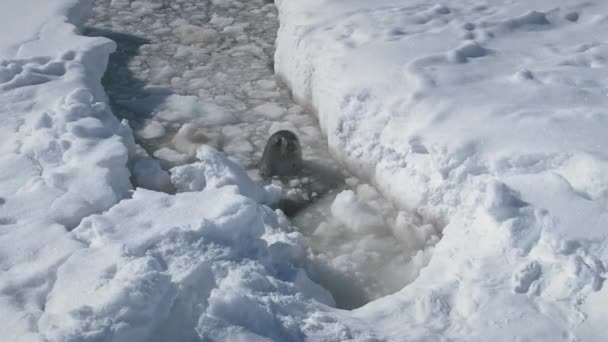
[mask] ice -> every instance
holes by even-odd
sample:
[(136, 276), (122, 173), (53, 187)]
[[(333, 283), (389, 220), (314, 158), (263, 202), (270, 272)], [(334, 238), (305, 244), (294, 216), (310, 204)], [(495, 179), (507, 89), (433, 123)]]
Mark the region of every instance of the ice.
[(169, 168), (178, 165), (186, 164), (191, 158), (191, 157), (187, 155), (167, 147), (163, 147), (155, 151), (153, 154), (154, 157), (161, 161), (161, 163), (165, 168)]
[[(302, 222), (317, 222), (316, 228), (306, 234), (313, 251), (309, 251), (307, 269), (312, 279), (327, 288), (334, 296), (338, 307), (352, 309), (398, 290), (417, 277), (419, 270), (428, 263), (433, 249), (433, 245), (439, 238), (437, 229), (431, 225), (423, 225), (418, 217), (406, 212), (400, 212), (384, 201), (374, 188), (351, 177), (346, 190), (321, 198), (318, 204), (309, 209), (304, 210), (295, 217), (294, 221), (297, 226)], [(311, 223), (303, 225), (307, 228)]]
[(205, 168), (203, 164), (190, 164), (182, 166), (171, 169), (171, 180), (178, 192), (195, 191), (199, 191), (203, 190), (206, 186), (206, 179), (204, 173)]
[(276, 83), (273, 79), (268, 79), (270, 80), (260, 80), (256, 81), (257, 87), (258, 85), (261, 89), (268, 90), (274, 90), (277, 88), (277, 84)]
[(220, 133), (214, 130), (206, 129), (195, 124), (187, 123), (180, 127), (180, 128), (173, 138), (172, 142), (176, 149), (181, 152), (190, 156), (194, 156), (198, 147), (202, 145), (219, 146), (220, 144)]
[[(218, 33), (214, 29), (204, 28), (199, 27), (194, 25), (183, 25), (185, 26), (180, 26), (175, 29), (174, 32), (179, 38), (182, 44), (186, 45), (201, 44), (207, 44), (215, 42), (217, 39)], [(179, 24), (175, 24), (176, 26)]]
[[(320, 306), (310, 299), (328, 300), (328, 294), (307, 279), (305, 275), (285, 263), (282, 270), (283, 278), (270, 276), (274, 269), (264, 236), (266, 223), (276, 225), (269, 210), (260, 207), (252, 200), (235, 194), (229, 186), (197, 192), (190, 192), (171, 195), (140, 189), (136, 190), (131, 199), (122, 202), (104, 214), (88, 217), (72, 234), (82, 244), (58, 269), (54, 286), (47, 299), (39, 323), (39, 329), (49, 340), (78, 340), (85, 336), (105, 340), (157, 340), (218, 337), (233, 329), (245, 329), (248, 333), (275, 339), (284, 336), (296, 336), (302, 333), (298, 325), (282, 326), (282, 320), (300, 320), (305, 312)], [(281, 244), (285, 250), (289, 245), (277, 236), (271, 245)], [(301, 307), (304, 311), (289, 310), (285, 303)]]
[(547, 18), (545, 13), (533, 10), (529, 12), (518, 17), (513, 18), (505, 20), (503, 24), (506, 29), (513, 30), (518, 29), (530, 25), (549, 25), (550, 23)]
[[(352, 313), (375, 323), (375, 330), (390, 340), (511, 340), (602, 339), (596, 328), (607, 321), (593, 309), (596, 300), (603, 304), (605, 289), (597, 286), (598, 277), (605, 272), (606, 254), (604, 172), (607, 158), (603, 146), (607, 145), (603, 115), (606, 107), (605, 51), (590, 51), (605, 29), (596, 13), (606, 10), (605, 2), (535, 1), (520, 4), (502, 0), (442, 3), (382, 1), (377, 3), (331, 1), (305, 2), (278, 0), (280, 23), (274, 69), (301, 103), (314, 108), (332, 151), (350, 169), (366, 177), (407, 214), (398, 216), (392, 233), (410, 249), (439, 240), (435, 246), (418, 252), (411, 262), (430, 262), (415, 280), (395, 294), (378, 299)], [(331, 259), (326, 264), (339, 271), (353, 265), (349, 259)], [(330, 220), (324, 220), (317, 233), (330, 238), (335, 231)]]
[(212, 102), (204, 102), (194, 96), (185, 96), (173, 94), (166, 97), (159, 95), (151, 95), (141, 100), (135, 100), (128, 103), (129, 108), (134, 111), (143, 113), (153, 109), (150, 105), (157, 106), (158, 113), (155, 117), (159, 120), (170, 122), (186, 122), (191, 121), (200, 122), (204, 122), (210, 125), (217, 125), (229, 123), (234, 121), (230, 111)]
[[(227, 340), (315, 341), (488, 340), (603, 340), (605, 326), (607, 238), (606, 88), (605, 3), (600, 1), (481, 1), (430, 3), (423, 1), (277, 1), (280, 28), (273, 5), (262, 0), (142, 1), (5, 0), (0, 8), (0, 47), (0, 211), (0, 330), (4, 340), (93, 340), (166, 341)], [(255, 169), (270, 132), (284, 128), (296, 130), (302, 140), (305, 170), (295, 179), (260, 180)], [(303, 204), (289, 220), (277, 207), (287, 195)], [(81, 25), (92, 4), (93, 16), (85, 30)], [(113, 39), (82, 37), (79, 32)]]
[[(198, 155), (204, 168), (205, 184), (188, 183), (195, 190), (174, 195), (140, 188), (132, 191), (129, 179), (132, 175), (136, 185), (167, 191), (167, 174), (158, 166), (158, 160), (140, 159), (146, 155), (134, 142), (132, 133), (126, 121), (119, 121), (111, 114), (99, 85), (106, 60), (114, 45), (106, 39), (76, 37), (74, 28), (61, 18), (57, 26), (73, 33), (63, 45), (47, 44), (45, 35), (31, 40), (41, 55), (75, 56), (66, 61), (66, 75), (53, 75), (59, 68), (51, 67), (45, 83), (33, 82), (9, 89), (0, 95), (2, 116), (0, 127), (5, 138), (0, 159), (0, 295), (0, 330), (5, 341), (43, 340), (56, 341), (97, 340), (182, 340), (219, 338), (228, 331), (238, 331), (249, 337), (279, 339), (285, 336), (304, 336), (306, 331), (336, 330), (335, 324), (320, 322), (309, 328), (293, 324), (282, 326), (283, 322), (298, 322), (315, 313), (323, 318), (322, 303), (334, 304), (330, 294), (309, 280), (304, 272), (295, 265), (302, 249), (284, 218), (257, 201), (277, 201), (281, 190), (271, 186), (262, 188), (251, 180), (244, 170), (216, 150), (202, 149)], [(233, 306), (244, 303), (255, 316), (253, 321), (242, 321)], [(15, 58), (14, 63), (42, 69), (48, 61)], [(165, 154), (171, 160), (177, 152), (166, 149)], [(254, 195), (256, 200), (242, 196), (238, 192)], [(350, 329), (341, 326), (338, 330), (346, 334)], [(53, 19), (54, 11), (42, 11)], [(4, 7), (0, 15), (13, 12)], [(60, 32), (45, 32), (52, 37)]]
[(159, 138), (165, 136), (166, 130), (163, 124), (157, 121), (153, 120), (149, 120), (144, 122), (144, 126), (140, 129), (134, 132), (138, 137), (142, 139), (152, 139)]
[[(0, 95), (0, 131), (3, 136), (0, 164), (0, 266), (3, 270), (0, 276), (0, 315), (6, 318), (0, 326), (4, 340), (41, 339), (37, 331), (36, 325), (53, 285), (57, 268), (81, 244), (71, 238), (69, 233), (87, 216), (106, 210), (128, 196), (131, 187), (127, 165), (133, 142), (128, 125), (116, 119), (105, 104), (106, 97), (99, 83), (106, 65), (107, 55), (116, 47), (110, 40), (85, 38), (73, 35), (76, 29), (70, 22), (80, 23), (86, 10), (86, 3), (72, 3), (70, 7), (63, 1), (35, 2), (4, 1), (0, 13), (0, 27), (4, 33), (0, 39), (0, 55), (4, 69), (1, 84), (3, 89)], [(66, 12), (67, 8), (71, 8), (69, 17)]]
[(253, 111), (259, 114), (268, 116), (274, 119), (277, 119), (281, 117), (285, 114), (285, 109), (276, 104), (277, 103), (268, 102), (253, 108)]
[[(129, 71), (139, 79), (154, 82), (154, 87), (146, 86), (129, 98), (113, 102), (116, 114), (132, 121), (135, 127), (148, 127), (151, 120), (161, 123), (165, 129), (164, 135), (151, 134), (152, 138), (143, 140), (143, 134), (138, 134), (139, 142), (153, 157), (160, 159), (160, 165), (166, 169), (176, 166), (171, 172), (173, 185), (179, 191), (199, 191), (209, 184), (208, 161), (192, 162), (196, 151), (206, 146), (211, 146), (226, 154), (230, 159), (212, 164), (234, 161), (247, 169), (247, 175), (263, 183), (256, 171), (268, 137), (277, 131), (284, 129), (294, 131), (302, 141), (306, 166), (303, 176), (307, 182), (297, 179), (274, 181), (285, 188), (281, 191), (275, 188), (272, 195), (250, 195), (263, 202), (278, 206), (291, 215), (339, 187), (342, 170), (330, 155), (318, 126), (309, 111), (292, 101), (287, 90), (275, 78), (270, 67), (276, 28), (274, 7), (249, 4), (249, 10), (242, 9), (239, 1), (221, 5), (212, 5), (208, 11), (210, 20), (200, 21), (184, 8), (185, 4), (175, 5), (188, 15), (177, 18), (176, 12), (160, 9), (155, 22), (150, 21), (156, 28), (159, 19), (174, 28), (171, 32), (148, 30), (145, 37), (120, 37), (119, 54), (113, 57), (105, 84), (113, 99), (128, 92), (127, 82), (112, 77), (123, 70), (126, 59)], [(300, 221), (298, 229), (312, 235), (317, 221)], [(115, 29), (131, 33), (140, 27), (134, 24), (118, 23)], [(397, 286), (383, 287), (374, 296), (395, 292)], [(94, 18), (92, 22), (103, 25), (108, 16), (104, 14)], [(373, 296), (357, 298), (358, 306)], [(320, 210), (330, 211), (331, 201), (325, 201), (326, 208)], [(144, 43), (136, 50), (131, 48), (135, 42)], [(376, 225), (375, 228), (387, 230), (389, 225)], [(285, 199), (279, 202), (276, 197), (282, 193)], [(306, 243), (317, 244), (316, 239), (308, 239)], [(373, 235), (373, 228), (364, 234)], [(322, 247), (331, 249), (333, 245), (327, 244)], [(352, 220), (345, 225), (356, 224)]]
[(219, 15), (216, 13), (214, 13), (211, 18), (210, 23), (211, 23), (219, 27), (225, 28), (226, 27), (230, 25), (234, 22), (234, 18), (228, 17), (223, 17)]
[(270, 127), (268, 130), (268, 135), (270, 136), (275, 133), (282, 130), (289, 130), (299, 135), (300, 131), (300, 130), (294, 123), (290, 122), (274, 122)]
[(382, 232), (382, 229), (385, 225), (382, 218), (376, 213), (366, 203), (356, 200), (355, 193), (351, 190), (346, 190), (337, 195), (331, 207), (331, 211), (334, 217), (349, 229), (352, 229), (354, 234), (363, 234), (377, 232)]

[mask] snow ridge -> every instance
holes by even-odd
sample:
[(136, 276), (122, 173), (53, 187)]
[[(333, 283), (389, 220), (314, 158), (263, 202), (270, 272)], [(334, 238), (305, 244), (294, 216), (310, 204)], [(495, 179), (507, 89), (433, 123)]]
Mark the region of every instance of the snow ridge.
[(607, 214), (606, 199), (606, 119), (606, 52), (600, 36), (606, 32), (603, 2), (550, 1), (540, 0), (518, 3), (506, 1), (444, 1), (438, 6), (424, 1), (402, 2), (391, 0), (371, 2), (322, 0), (302, 2), (279, 0), (280, 28), (274, 68), (290, 87), (298, 100), (315, 108), (333, 154), (373, 183), (402, 207), (415, 211), (432, 222), (444, 223), (442, 240), (437, 244), (430, 263), (417, 280), (396, 294), (378, 300), (352, 313), (374, 323), (378, 333), (392, 340), (602, 340), (601, 327), (607, 319), (595, 309), (607, 300), (608, 293), (601, 284), (606, 275)]

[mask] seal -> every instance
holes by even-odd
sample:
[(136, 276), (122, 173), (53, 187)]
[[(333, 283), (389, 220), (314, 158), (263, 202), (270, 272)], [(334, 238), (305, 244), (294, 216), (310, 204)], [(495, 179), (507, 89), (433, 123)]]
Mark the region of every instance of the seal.
[(282, 184), (283, 191), (282, 196), (277, 205), (288, 217), (293, 217), (303, 209), (308, 207), (317, 200), (334, 189), (340, 188), (343, 183), (339, 168), (329, 168), (313, 161), (303, 161), (302, 152), (299, 140), (295, 133), (287, 130), (282, 130), (273, 134), (267, 142), (259, 166), (259, 174), (267, 183), (272, 179)]
[(273, 134), (269, 139), (265, 147), (259, 166), (259, 172), (262, 178), (266, 179), (270, 177), (277, 176), (281, 177), (297, 175), (301, 171), (302, 165), (302, 153), (299, 140), (295, 133), (288, 130), (282, 130)]

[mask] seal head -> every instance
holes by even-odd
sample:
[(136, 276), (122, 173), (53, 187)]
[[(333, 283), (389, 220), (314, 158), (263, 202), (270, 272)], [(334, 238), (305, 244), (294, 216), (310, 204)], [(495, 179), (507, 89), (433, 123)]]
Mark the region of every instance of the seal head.
[(260, 174), (263, 178), (267, 178), (275, 176), (292, 176), (297, 174), (301, 171), (302, 165), (302, 154), (299, 140), (293, 132), (286, 130), (282, 130), (273, 134), (269, 139), (265, 147), (259, 167)]

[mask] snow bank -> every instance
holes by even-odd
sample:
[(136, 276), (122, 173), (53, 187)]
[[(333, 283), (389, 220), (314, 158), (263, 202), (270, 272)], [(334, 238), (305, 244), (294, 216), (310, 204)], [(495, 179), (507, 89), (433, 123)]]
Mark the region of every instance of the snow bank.
[[(301, 271), (302, 236), (290, 228), (284, 216), (259, 203), (276, 200), (276, 189), (257, 187), (240, 167), (209, 147), (196, 150), (198, 162), (173, 168), (169, 177), (154, 161), (134, 165), (135, 178), (156, 188), (176, 187), (177, 195), (131, 188), (127, 164), (134, 149), (131, 131), (110, 113), (99, 81), (115, 44), (105, 39), (80, 37), (76, 28), (90, 4), (87, 0), (4, 0), (0, 7), (0, 37), (0, 129), (4, 139), (0, 148), (0, 333), (5, 341), (296, 340), (324, 341), (363, 340), (603, 340), (608, 294), (602, 284), (606, 277), (608, 172), (606, 151), (606, 50), (601, 38), (607, 33), (606, 5), (599, 1), (537, 0), (519, 4), (500, 0), (477, 2), (446, 1), (441, 5), (410, 1), (277, 1), (282, 19), (275, 68), (292, 87), (296, 97), (316, 108), (334, 154), (375, 183), (396, 202), (445, 229), (429, 263), (417, 280), (397, 293), (350, 312), (332, 309), (334, 298)], [(343, 192), (332, 209), (337, 220), (347, 222), (355, 213), (365, 220), (357, 227), (364, 232), (382, 221), (358, 193)], [(231, 115), (216, 108), (200, 112), (195, 98), (175, 98), (167, 103), (166, 115), (177, 109), (186, 116), (169, 119), (187, 121), (199, 114), (213, 120), (231, 120)], [(195, 132), (185, 130), (176, 143), (182, 151), (162, 151), (168, 165), (195, 152), (188, 141)], [(399, 238), (421, 246), (430, 232), (412, 230), (405, 217)], [(158, 135), (158, 127), (150, 127), (145, 134)]]
[[(191, 340), (195, 337), (223, 340), (230, 335), (264, 336), (276, 340), (289, 339), (300, 333), (296, 322), (301, 310), (287, 310), (284, 302), (291, 302), (297, 307), (314, 306), (316, 302), (297, 296), (298, 289), (293, 280), (300, 276), (298, 269), (288, 267), (282, 259), (280, 272), (274, 269), (272, 256), (263, 238), (266, 224), (273, 224), (274, 213), (250, 199), (239, 195), (230, 186), (198, 192), (181, 193), (174, 196), (138, 188), (131, 199), (123, 201), (103, 214), (87, 217), (73, 232), (73, 237), (85, 246), (72, 254), (58, 269), (55, 284), (47, 299), (45, 310), (38, 323), (46, 339), (59, 341), (86, 340), (121, 341), (135, 340), (144, 341)], [(307, 281), (310, 288), (319, 287)], [(317, 291), (327, 299), (328, 294)], [(286, 319), (294, 322), (285, 325)]]
[(608, 134), (606, 83), (608, 51), (602, 41), (608, 30), (605, 14), (608, 6), (604, 1), (539, 0), (523, 2), (501, 1), (445, 1), (439, 4), (422, 1), (276, 1), (281, 20), (274, 68), (291, 88), (296, 99), (315, 108), (334, 155), (375, 184), (403, 208), (415, 210), (429, 221), (446, 225), (430, 263), (417, 280), (398, 293), (351, 312), (353, 316), (373, 322), (376, 333), (393, 340), (511, 340), (559, 340), (566, 339), (603, 340), (602, 325), (608, 322), (601, 308), (608, 298), (608, 291), (602, 286), (606, 273), (608, 242), (605, 227), (608, 222), (607, 199)]
[[(4, 138), (0, 150), (0, 330), (3, 341), (139, 341), (222, 340), (300, 340), (307, 336), (349, 336), (364, 334), (339, 323), (326, 305), (334, 304), (331, 294), (312, 282), (297, 265), (303, 254), (299, 233), (291, 232), (286, 219), (260, 203), (276, 201), (277, 189), (257, 187), (244, 170), (213, 149), (204, 147), (197, 152), (200, 162), (173, 174), (174, 181), (154, 160), (142, 159), (133, 164), (134, 179), (160, 191), (175, 187), (186, 192), (173, 195), (142, 189), (131, 190), (129, 157), (137, 151), (128, 125), (115, 119), (108, 107), (100, 80), (115, 44), (107, 39), (79, 37), (76, 26), (89, 7), (90, 1), (63, 1), (7, 0), (0, 3), (0, 57), (0, 132)], [(191, 110), (195, 104), (187, 102), (184, 109)]]
[(71, 23), (79, 23), (89, 4), (87, 1), (21, 1), (6, 0), (0, 6), (0, 93), (0, 133), (3, 138), (0, 148), (0, 294), (0, 314), (3, 318), (0, 330), (5, 340), (22, 340), (35, 339), (37, 321), (45, 308), (46, 296), (53, 287), (56, 269), (80, 243), (69, 237), (68, 231), (77, 226), (84, 217), (106, 210), (128, 195), (130, 189), (129, 172), (126, 166), (132, 141), (128, 126), (116, 120), (105, 103), (105, 95), (99, 83), (109, 54), (114, 48), (114, 43), (105, 39), (90, 39), (77, 36), (77, 31)]

